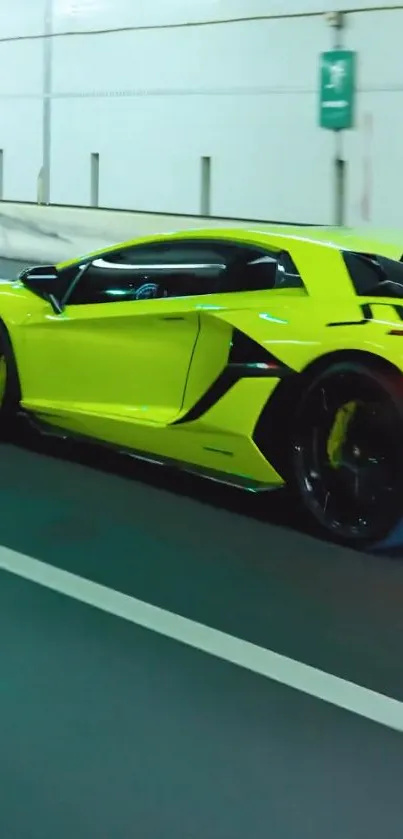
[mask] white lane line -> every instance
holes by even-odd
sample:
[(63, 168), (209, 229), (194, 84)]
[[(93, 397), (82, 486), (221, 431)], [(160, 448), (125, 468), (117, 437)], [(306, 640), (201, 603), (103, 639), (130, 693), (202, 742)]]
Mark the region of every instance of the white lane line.
[(0, 548), (0, 568), (15, 575), (137, 625), (253, 672), (399, 732), (403, 732), (403, 703), (307, 665), (147, 603), (6, 548)]

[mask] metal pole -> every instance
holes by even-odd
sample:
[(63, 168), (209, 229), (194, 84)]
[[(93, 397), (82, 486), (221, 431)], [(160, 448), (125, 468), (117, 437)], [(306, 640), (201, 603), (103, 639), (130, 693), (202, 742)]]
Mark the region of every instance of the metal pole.
[(345, 221), (345, 198), (346, 176), (346, 162), (343, 157), (342, 140), (341, 131), (336, 131), (336, 150), (334, 162), (335, 172), (335, 222), (336, 226), (343, 226)]
[[(335, 136), (334, 178), (335, 184), (335, 226), (343, 226), (345, 222), (346, 162), (343, 156), (343, 142), (341, 129), (334, 132)], [(334, 22), (334, 50), (342, 49), (343, 43), (342, 35), (344, 24), (344, 17), (343, 13), (335, 13)]]
[(99, 153), (92, 153), (91, 156), (90, 184), (90, 203), (91, 207), (98, 208), (99, 206)]
[(202, 217), (209, 217), (211, 213), (211, 157), (205, 157), (207, 156), (201, 158), (201, 186), (200, 209), (200, 213)]
[(4, 174), (4, 150), (0, 148), (0, 200), (3, 200)]
[(45, 205), (50, 204), (50, 181), (51, 159), (51, 148), (52, 116), (51, 111), (53, 47), (53, 29), (52, 25), (53, 21), (53, 0), (46, 0), (44, 24), (43, 63), (43, 137), (41, 183), (41, 199)]

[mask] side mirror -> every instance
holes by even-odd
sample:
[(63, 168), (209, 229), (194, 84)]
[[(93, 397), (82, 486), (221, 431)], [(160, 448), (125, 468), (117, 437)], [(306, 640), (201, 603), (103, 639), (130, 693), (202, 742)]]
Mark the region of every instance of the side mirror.
[(36, 266), (23, 270), (19, 275), (19, 280), (31, 291), (49, 302), (54, 310), (59, 314), (62, 312), (62, 308), (57, 298), (59, 274), (54, 266)]
[(43, 266), (35, 266), (25, 269), (20, 273), (18, 278), (28, 287), (33, 287), (38, 288), (42, 285), (44, 287), (50, 285), (48, 284), (58, 279), (58, 274), (57, 269), (53, 266)]

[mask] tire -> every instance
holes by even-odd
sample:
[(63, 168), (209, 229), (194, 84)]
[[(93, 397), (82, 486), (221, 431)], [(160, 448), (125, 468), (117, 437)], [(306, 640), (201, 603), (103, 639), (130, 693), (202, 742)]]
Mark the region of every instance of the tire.
[(375, 362), (373, 367), (365, 363), (344, 362), (331, 365), (309, 383), (300, 399), (293, 424), (291, 454), (291, 484), (310, 519), (322, 533), (343, 544), (358, 547), (368, 547), (385, 539), (399, 523), (403, 512), (403, 375)]
[(5, 326), (0, 321), (0, 437), (3, 439), (12, 439), (17, 433), (17, 415), (21, 398), (21, 390), (17, 367), (13, 349)]

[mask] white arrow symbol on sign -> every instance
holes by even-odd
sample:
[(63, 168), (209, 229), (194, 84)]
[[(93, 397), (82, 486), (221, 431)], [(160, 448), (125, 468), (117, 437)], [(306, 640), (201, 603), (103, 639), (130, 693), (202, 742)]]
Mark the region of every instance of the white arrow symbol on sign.
[(326, 86), (326, 88), (332, 88), (330, 89), (340, 90), (343, 85), (343, 81), (346, 73), (345, 66), (343, 61), (336, 61), (327, 66), (329, 67), (330, 82)]

